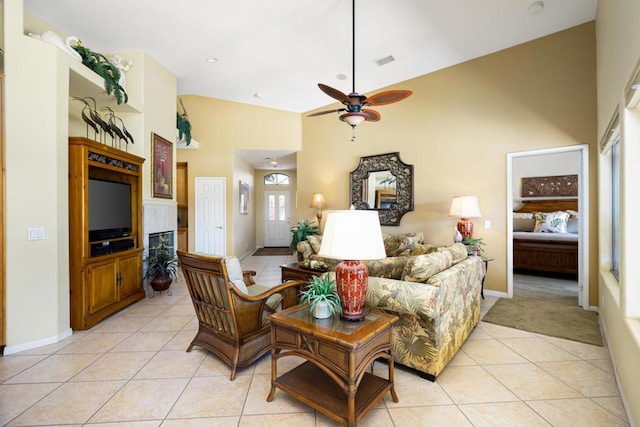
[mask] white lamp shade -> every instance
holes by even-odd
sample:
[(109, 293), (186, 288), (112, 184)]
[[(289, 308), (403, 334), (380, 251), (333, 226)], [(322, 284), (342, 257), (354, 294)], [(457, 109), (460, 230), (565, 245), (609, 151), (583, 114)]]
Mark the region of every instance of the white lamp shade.
[(345, 210), (343, 211), (335, 211), (328, 214), (321, 245), (318, 255), (329, 258), (345, 260), (371, 260), (382, 259), (386, 257), (378, 213), (377, 211), (357, 210)]
[(476, 196), (459, 196), (453, 198), (451, 206), (449, 215), (458, 217), (463, 218), (467, 218), (482, 217), (479, 209), (478, 201)]

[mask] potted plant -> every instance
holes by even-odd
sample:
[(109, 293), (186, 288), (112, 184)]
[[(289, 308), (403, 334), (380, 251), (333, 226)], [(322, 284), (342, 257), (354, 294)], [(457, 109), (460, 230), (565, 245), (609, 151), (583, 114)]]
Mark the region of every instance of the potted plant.
[(338, 295), (335, 281), (331, 279), (329, 275), (327, 274), (320, 276), (313, 276), (311, 281), (307, 285), (300, 293), (300, 303), (310, 305), (310, 311), (315, 318), (322, 319), (330, 317), (333, 315), (339, 315), (342, 311), (339, 295)]
[(115, 95), (117, 104), (128, 103), (128, 96), (125, 90), (119, 83), (121, 75), (119, 68), (108, 60), (104, 55), (93, 51), (85, 47), (79, 41), (76, 45), (71, 47), (82, 57), (82, 63), (104, 79), (106, 93)]
[(177, 279), (178, 268), (177, 257), (171, 252), (167, 237), (160, 237), (158, 244), (154, 246), (150, 249), (150, 255), (144, 260), (147, 264), (147, 271), (145, 277), (149, 282), (154, 291), (161, 292), (168, 289), (174, 279)]
[(470, 254), (476, 256), (480, 255), (483, 251), (482, 245), (486, 245), (482, 238), (476, 238), (466, 237), (462, 243), (466, 245)]
[(310, 225), (307, 219), (301, 219), (296, 227), (291, 228), (292, 238), (290, 246), (293, 251), (297, 251), (297, 245), (299, 242), (307, 240), (308, 236), (313, 235), (318, 233), (318, 227)]
[(177, 112), (177, 121), (178, 139), (181, 140), (184, 138), (187, 146), (190, 145), (191, 139), (192, 139), (191, 132), (192, 127), (188, 118), (186, 110), (181, 99), (179, 100), (183, 111), (183, 113)]

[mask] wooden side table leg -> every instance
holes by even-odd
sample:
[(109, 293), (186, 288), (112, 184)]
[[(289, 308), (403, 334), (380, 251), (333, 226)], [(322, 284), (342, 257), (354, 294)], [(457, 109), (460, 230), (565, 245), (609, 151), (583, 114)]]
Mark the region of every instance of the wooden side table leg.
[(347, 427), (354, 427), (357, 425), (355, 419), (355, 397), (356, 393), (355, 388), (353, 384), (349, 384), (348, 400), (347, 405)]
[(276, 389), (275, 384), (277, 376), (277, 360), (276, 355), (280, 352), (272, 349), (271, 360), (271, 388), (267, 398), (267, 402), (271, 402), (275, 395)]
[(393, 402), (398, 403), (399, 399), (397, 395), (395, 390), (394, 369), (394, 361), (393, 357), (390, 357), (388, 361), (388, 377), (391, 384), (390, 392), (392, 397)]

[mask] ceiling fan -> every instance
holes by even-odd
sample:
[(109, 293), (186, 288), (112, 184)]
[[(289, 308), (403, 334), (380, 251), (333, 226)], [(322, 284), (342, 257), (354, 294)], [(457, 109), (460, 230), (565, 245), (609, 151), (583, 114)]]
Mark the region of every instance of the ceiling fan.
[(375, 122), (381, 119), (380, 115), (377, 111), (363, 107), (386, 105), (400, 101), (410, 96), (413, 92), (409, 90), (391, 90), (378, 93), (369, 97), (355, 92), (355, 0), (352, 1), (352, 92), (347, 95), (340, 91), (329, 86), (319, 83), (318, 86), (324, 93), (341, 102), (345, 107), (317, 112), (309, 115), (308, 117), (312, 117), (337, 112), (346, 112), (339, 117), (341, 121), (345, 122), (351, 126), (354, 133), (351, 140), (355, 140), (355, 127), (364, 121), (368, 121)]

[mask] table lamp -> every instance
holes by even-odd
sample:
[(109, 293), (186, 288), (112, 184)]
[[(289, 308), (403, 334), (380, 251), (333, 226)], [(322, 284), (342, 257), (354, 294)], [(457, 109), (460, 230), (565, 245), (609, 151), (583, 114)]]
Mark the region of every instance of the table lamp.
[(461, 218), (457, 224), (457, 229), (462, 235), (463, 239), (471, 238), (473, 233), (473, 224), (468, 218), (482, 217), (479, 209), (477, 197), (473, 196), (459, 196), (453, 198), (450, 210), (449, 216), (456, 216)]
[(325, 197), (322, 193), (312, 193), (312, 197), (310, 207), (316, 208), (316, 215), (318, 222), (318, 230), (321, 235), (321, 229), (322, 209), (328, 207), (326, 202)]
[(344, 260), (336, 266), (336, 285), (342, 308), (342, 318), (349, 320), (360, 320), (364, 318), (363, 310), (367, 287), (368, 273), (367, 266), (359, 261), (364, 260), (373, 260), (382, 259), (386, 257), (379, 219), (377, 211), (359, 210), (346, 210), (344, 211), (335, 211), (328, 214), (321, 246), (318, 256)]

